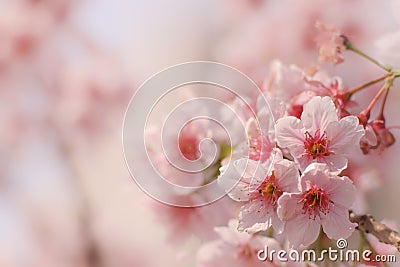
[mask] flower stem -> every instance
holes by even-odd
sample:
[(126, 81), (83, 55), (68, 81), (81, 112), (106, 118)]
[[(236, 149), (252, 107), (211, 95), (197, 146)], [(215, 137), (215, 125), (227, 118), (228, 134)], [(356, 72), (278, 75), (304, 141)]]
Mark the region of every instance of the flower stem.
[(384, 70), (388, 72), (391, 72), (392, 68), (387, 66), (385, 66), (359, 49), (352, 44), (348, 39), (347, 37), (343, 36), (344, 40), (344, 42), (343, 43), (347, 50), (353, 51), (354, 52), (364, 58), (368, 60)]
[[(371, 110), (374, 106), (382, 94), (386, 92), (392, 87), (395, 76), (392, 75), (387, 78), (386, 79), (384, 86), (382, 87), (374, 98), (369, 105), (367, 109), (367, 111), (371, 111)], [(383, 107), (385, 104), (387, 95), (386, 93), (385, 98), (383, 103)], [(381, 112), (383, 113), (383, 108), (382, 106)]]
[(378, 100), (383, 93), (387, 90), (386, 87), (387, 86), (383, 86), (375, 96), (372, 100), (370, 104), (368, 106), (366, 110), (369, 113), (375, 105)]
[(384, 115), (383, 115), (386, 102), (389, 92), (389, 88), (387, 88), (383, 99), (380, 111), (377, 117), (379, 119), (384, 120)]
[(381, 81), (382, 81), (387, 78), (387, 77), (391, 75), (388, 73), (384, 75), (366, 83), (354, 88), (351, 89), (346, 93), (350, 96), (357, 92), (361, 91), (361, 90), (366, 88)]

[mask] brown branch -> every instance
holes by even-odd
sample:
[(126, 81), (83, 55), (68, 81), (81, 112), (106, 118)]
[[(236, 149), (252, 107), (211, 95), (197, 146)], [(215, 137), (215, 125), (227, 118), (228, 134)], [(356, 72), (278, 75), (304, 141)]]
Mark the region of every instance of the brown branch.
[(350, 221), (358, 225), (356, 229), (367, 234), (371, 234), (377, 238), (380, 242), (392, 245), (400, 252), (400, 234), (396, 231), (390, 228), (384, 224), (376, 221), (370, 214), (364, 215), (358, 215), (353, 212), (350, 209), (349, 214)]

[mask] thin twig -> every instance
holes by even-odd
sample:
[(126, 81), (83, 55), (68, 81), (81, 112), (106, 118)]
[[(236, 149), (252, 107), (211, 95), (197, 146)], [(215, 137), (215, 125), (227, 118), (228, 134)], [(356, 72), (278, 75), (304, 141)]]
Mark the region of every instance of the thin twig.
[(375, 236), (380, 242), (394, 246), (400, 253), (400, 234), (396, 231), (390, 228), (384, 224), (376, 221), (372, 216), (368, 214), (364, 215), (356, 215), (353, 211), (349, 211), (349, 215), (350, 221), (358, 224), (357, 229), (362, 232)]
[(351, 95), (362, 90), (374, 84), (384, 80), (385, 79), (391, 75), (388, 73), (371, 81), (354, 88), (350, 89), (347, 93), (350, 95)]
[(368, 60), (384, 70), (388, 72), (391, 72), (392, 68), (387, 66), (385, 66), (375, 59), (371, 57), (353, 45), (346, 36), (342, 36), (342, 37), (344, 40), (344, 42), (343, 43), (347, 50), (348, 50), (352, 51)]

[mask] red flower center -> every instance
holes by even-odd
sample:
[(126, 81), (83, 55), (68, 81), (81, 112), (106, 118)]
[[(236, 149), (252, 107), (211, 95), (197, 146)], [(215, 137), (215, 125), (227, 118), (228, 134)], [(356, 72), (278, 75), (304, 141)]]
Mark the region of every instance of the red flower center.
[(315, 186), (313, 186), (303, 194), (303, 196), (299, 203), (303, 203), (303, 207), (302, 207), (304, 214), (308, 214), (309, 218), (313, 218), (315, 220), (316, 216), (319, 216), (321, 212), (326, 215), (330, 210), (331, 205), (335, 204), (333, 203), (335, 202), (331, 201), (329, 195), (322, 189), (318, 188)]
[(277, 203), (278, 199), (283, 193), (283, 191), (277, 186), (276, 177), (274, 176), (274, 172), (272, 172), (272, 175), (265, 180), (258, 188), (258, 192), (267, 200), (268, 204), (275, 206)]
[(324, 156), (328, 156), (333, 154), (333, 152), (329, 151), (329, 143), (330, 141), (328, 140), (325, 131), (321, 136), (321, 132), (318, 128), (313, 137), (308, 131), (305, 132), (305, 136), (304, 147), (306, 151), (304, 155), (310, 157), (314, 159), (319, 158)]

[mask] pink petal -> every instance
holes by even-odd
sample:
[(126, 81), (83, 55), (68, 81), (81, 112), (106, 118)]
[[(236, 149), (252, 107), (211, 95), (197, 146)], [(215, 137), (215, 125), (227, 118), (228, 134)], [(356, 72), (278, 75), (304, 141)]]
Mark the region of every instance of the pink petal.
[(319, 163), (311, 163), (306, 169), (303, 173), (302, 177), (300, 178), (301, 184), (302, 192), (304, 192), (309, 189), (307, 181), (311, 181), (311, 185), (316, 185), (321, 188), (327, 188), (330, 181), (330, 179), (328, 175), (329, 168), (330, 167), (325, 164)]
[[(280, 119), (276, 122), (275, 132), (278, 145), (283, 148), (288, 148), (293, 156), (296, 157), (300, 156), (304, 148), (305, 128), (300, 120), (292, 116), (288, 116)], [(292, 152), (296, 152), (295, 154)]]
[(365, 134), (361, 140), (363, 140), (369, 144), (371, 146), (376, 146), (377, 144), (377, 136), (372, 127), (370, 126), (372, 125), (367, 124), (365, 130)]
[(274, 130), (274, 127), (275, 123), (273, 115), (271, 113), (268, 108), (264, 108), (258, 112), (257, 116), (259, 121), (260, 127), (263, 133), (267, 134)]
[(315, 220), (307, 218), (309, 216), (305, 214), (301, 214), (291, 220), (286, 222), (285, 228), (285, 232), (289, 242), (292, 247), (296, 248), (302, 245), (308, 246), (314, 242), (317, 238), (319, 234), (320, 228), (320, 224), (318, 216)]
[(312, 135), (318, 128), (323, 132), (331, 122), (338, 121), (338, 117), (336, 109), (334, 104), (331, 98), (326, 96), (325, 97), (315, 96), (309, 102), (304, 105), (303, 113), (302, 114), (301, 119), (306, 129), (311, 131)]
[(245, 231), (250, 233), (254, 233), (260, 231), (264, 231), (268, 229), (271, 225), (271, 217), (275, 212), (272, 206), (268, 205), (262, 198), (258, 198), (248, 203), (241, 207), (239, 215), (239, 224), (238, 231)]
[(328, 167), (330, 172), (338, 174), (339, 173), (343, 170), (347, 168), (347, 164), (348, 162), (347, 158), (342, 155), (330, 155), (317, 160), (320, 163), (325, 163)]
[(284, 222), (280, 220), (278, 215), (276, 211), (272, 214), (271, 219), (271, 223), (274, 230), (277, 234), (282, 234), (284, 230), (285, 222)]
[(355, 147), (359, 147), (359, 142), (364, 133), (363, 126), (359, 125), (359, 121), (357, 117), (353, 116), (348, 116), (343, 118), (338, 122), (331, 122), (326, 129), (326, 135), (330, 141), (329, 150), (337, 154), (346, 154), (353, 151)]
[[(265, 92), (259, 96), (257, 100), (257, 109), (261, 111), (267, 108), (265, 107), (264, 107), (266, 99), (267, 100), (271, 110), (273, 114), (273, 118), (275, 121), (284, 116), (286, 108), (285, 102), (281, 99), (276, 97), (273, 97), (270, 93), (266, 92)], [(260, 113), (258, 115), (260, 118)], [(266, 112), (269, 113), (269, 111)]]
[(331, 199), (335, 204), (339, 204), (349, 208), (353, 203), (355, 199), (356, 191), (356, 189), (352, 182), (348, 177), (344, 176), (345, 177), (336, 178), (332, 178), (330, 179), (330, 183), (327, 189), (329, 192)]
[(259, 135), (260, 135), (261, 131), (260, 127), (260, 123), (254, 118), (252, 116), (246, 123), (246, 132), (248, 136), (255, 137)]
[(232, 163), (228, 164), (228, 165), (221, 167), (220, 172), (221, 170), (221, 175), (219, 176), (217, 181), (219, 186), (226, 192), (227, 192), (229, 197), (236, 201), (249, 201), (249, 185), (251, 181), (251, 177), (241, 177), (239, 173)]
[(274, 164), (274, 172), (275, 176), (277, 179), (279, 187), (286, 192), (292, 193), (297, 192), (299, 192), (299, 172), (294, 163), (294, 162), (287, 160), (280, 160)]
[(295, 156), (294, 160), (298, 167), (302, 172), (312, 163), (313, 163), (313, 159), (308, 157), (303, 156), (302, 157), (300, 153), (300, 155), (297, 159)]
[(335, 204), (326, 215), (321, 214), (321, 223), (324, 231), (330, 239), (334, 239), (347, 238), (351, 235), (355, 228), (356, 224), (350, 222), (349, 219), (348, 209), (347, 209), (339, 204)]
[(298, 194), (292, 193), (286, 193), (286, 192), (279, 198), (278, 203), (277, 214), (282, 221), (287, 221), (292, 219), (296, 216), (302, 213), (302, 211), (298, 204), (297, 206), (298, 201), (299, 203), (300, 197)]
[(260, 162), (251, 160), (246, 158), (242, 158), (234, 162), (234, 165), (237, 170), (249, 184), (250, 185), (249, 189), (251, 193), (253, 191), (264, 181), (268, 174), (268, 172)]

